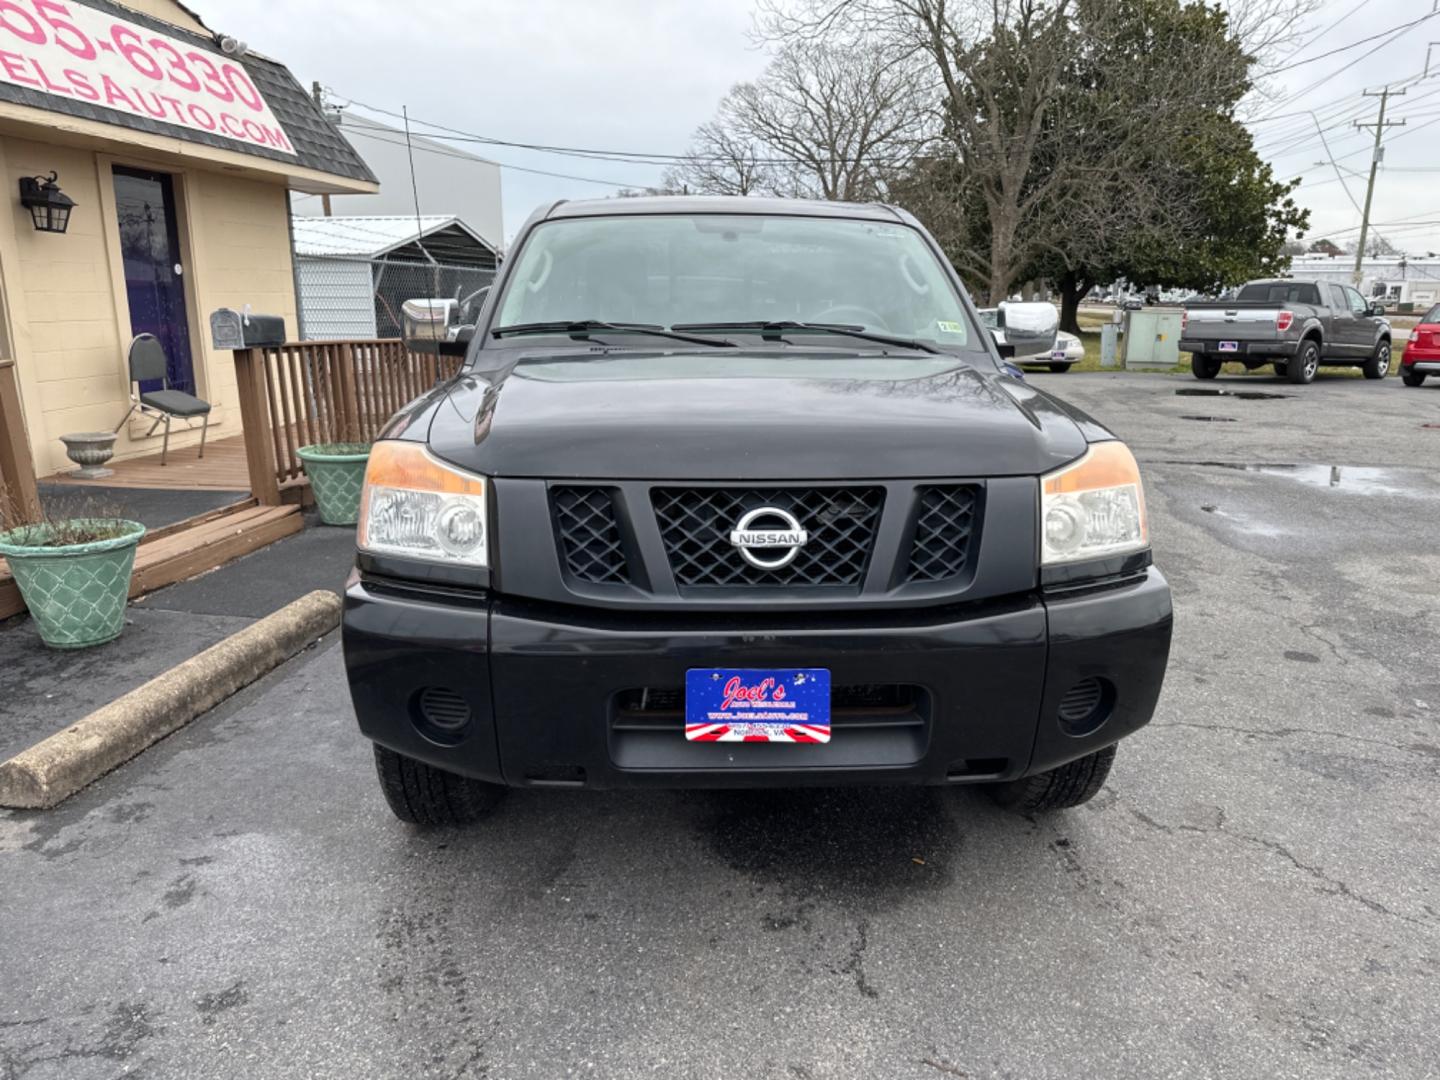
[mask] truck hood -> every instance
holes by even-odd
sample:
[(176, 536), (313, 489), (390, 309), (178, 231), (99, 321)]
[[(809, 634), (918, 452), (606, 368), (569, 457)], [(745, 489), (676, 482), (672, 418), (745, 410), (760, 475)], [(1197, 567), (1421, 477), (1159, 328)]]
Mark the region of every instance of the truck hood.
[[(982, 371), (954, 355), (913, 357), (743, 353), (739, 349), (721, 356), (712, 353), (523, 355), (498, 369), (470, 371), (431, 399), (427, 441), (434, 454), (464, 469), (495, 476), (592, 479), (765, 480), (1036, 475), (1076, 459), (1090, 442), (1109, 434), (1083, 415), (1012, 377)], [(418, 414), (402, 425), (413, 433)]]

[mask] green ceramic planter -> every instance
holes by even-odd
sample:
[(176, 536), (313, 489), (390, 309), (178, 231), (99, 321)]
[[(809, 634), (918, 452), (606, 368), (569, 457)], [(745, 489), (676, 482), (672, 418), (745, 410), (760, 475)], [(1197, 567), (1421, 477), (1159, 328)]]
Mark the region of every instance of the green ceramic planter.
[(79, 649), (112, 641), (121, 634), (137, 546), (146, 528), (135, 521), (106, 519), (102, 523), (119, 526), (125, 531), (115, 538), (56, 547), (39, 546), (54, 532), (51, 525), (20, 526), (0, 533), (0, 555), (7, 560), (13, 577), (45, 644), (56, 649)]
[(296, 450), (311, 484), (322, 522), (329, 525), (352, 526), (358, 522), (361, 491), (370, 448), (369, 444), (353, 443), (305, 446)]

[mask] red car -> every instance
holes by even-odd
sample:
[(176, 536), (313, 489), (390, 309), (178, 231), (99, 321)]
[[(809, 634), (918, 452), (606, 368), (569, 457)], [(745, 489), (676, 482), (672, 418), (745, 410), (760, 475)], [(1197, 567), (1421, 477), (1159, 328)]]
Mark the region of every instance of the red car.
[(1429, 310), (1421, 321), (1412, 331), (1401, 360), (1401, 374), (1406, 386), (1418, 387), (1423, 384), (1427, 375), (1440, 376), (1440, 304)]

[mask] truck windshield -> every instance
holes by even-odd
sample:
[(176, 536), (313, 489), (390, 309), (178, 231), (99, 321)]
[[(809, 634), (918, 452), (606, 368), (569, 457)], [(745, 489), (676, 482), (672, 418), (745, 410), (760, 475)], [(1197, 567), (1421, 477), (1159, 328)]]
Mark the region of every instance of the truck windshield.
[[(831, 324), (957, 350), (984, 353), (985, 345), (942, 266), (918, 232), (904, 224), (851, 219), (748, 215), (660, 214), (562, 219), (541, 224), (529, 235), (507, 282), (491, 329), (541, 323), (572, 323), (588, 320), (686, 329), (731, 337), (761, 333), (762, 323), (792, 324), (782, 332), (786, 341), (826, 334), (822, 326), (794, 327), (794, 323)], [(864, 349), (864, 342), (851, 336), (849, 344)], [(829, 334), (827, 345), (841, 339)]]
[(1236, 298), (1240, 302), (1295, 303), (1319, 306), (1320, 302), (1318, 290), (1314, 284), (1289, 282), (1262, 282), (1244, 285), (1239, 291)]

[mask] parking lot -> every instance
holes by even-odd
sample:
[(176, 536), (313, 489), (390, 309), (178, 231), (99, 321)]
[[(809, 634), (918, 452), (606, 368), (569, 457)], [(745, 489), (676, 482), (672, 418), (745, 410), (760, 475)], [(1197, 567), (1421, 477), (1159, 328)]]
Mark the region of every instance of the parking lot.
[(6, 992), (0, 1004), (0, 1078), (151, 1076), (901, 1078), (1433, 1076), (1440, 1068), (1440, 694), (1439, 641), (1440, 389), (1324, 376), (1307, 388), (1272, 379), (1073, 374), (1029, 376), (1112, 425), (1145, 467), (1155, 558), (1175, 590), (1176, 639), (1156, 721), (1122, 748), (1107, 789), (1089, 806), (1035, 821), (1007, 814), (973, 790), (613, 793), (516, 791), (489, 822), (466, 832), (414, 832), (389, 817), (352, 718), (335, 636), (50, 813), (0, 812), (0, 937)]

